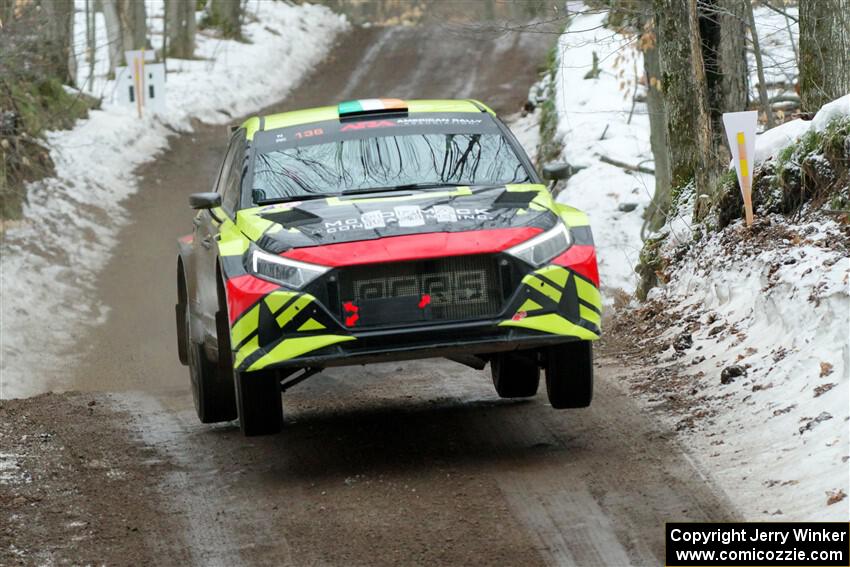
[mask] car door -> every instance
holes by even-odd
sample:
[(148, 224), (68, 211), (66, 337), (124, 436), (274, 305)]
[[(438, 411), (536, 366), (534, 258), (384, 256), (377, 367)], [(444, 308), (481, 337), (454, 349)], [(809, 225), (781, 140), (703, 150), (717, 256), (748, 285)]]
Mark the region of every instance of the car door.
[(241, 178), (245, 149), (245, 130), (238, 130), (231, 138), (214, 190), (222, 195), (222, 207), (199, 211), (195, 219), (195, 239), (194, 237), (196, 267), (198, 276), (198, 298), (205, 339), (216, 337), (215, 313), (218, 309), (218, 303), (216, 273), (218, 258), (217, 240), (220, 226), (228, 217), (233, 218), (236, 207), (233, 202), (232, 191), (227, 191), (228, 186)]

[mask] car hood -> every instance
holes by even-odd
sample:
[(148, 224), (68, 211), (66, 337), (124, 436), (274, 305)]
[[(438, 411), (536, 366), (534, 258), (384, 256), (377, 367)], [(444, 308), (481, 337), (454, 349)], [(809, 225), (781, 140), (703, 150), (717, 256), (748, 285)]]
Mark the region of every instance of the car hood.
[(289, 202), (240, 210), (237, 214), (237, 227), (249, 238), (271, 253), (280, 253), (295, 248), (383, 238), (402, 235), (525, 227), (535, 227), (544, 230), (553, 227), (558, 220), (551, 196), (544, 185), (523, 185), (456, 187), (422, 190), (401, 190), (397, 193), (378, 193)]

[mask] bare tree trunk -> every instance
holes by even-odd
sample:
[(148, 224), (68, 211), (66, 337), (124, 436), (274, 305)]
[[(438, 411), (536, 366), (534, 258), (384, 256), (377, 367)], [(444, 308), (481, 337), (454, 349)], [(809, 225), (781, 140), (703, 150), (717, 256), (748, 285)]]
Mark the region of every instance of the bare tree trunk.
[(850, 92), (850, 0), (800, 0), (799, 9), (799, 53), (800, 63), (799, 68), (802, 109), (808, 112), (815, 112), (824, 104)]
[(0, 0), (0, 28), (7, 26), (12, 19), (14, 14), (15, 8), (16, 0)]
[(40, 3), (45, 12), (48, 23), (44, 40), (44, 47), (49, 74), (56, 77), (64, 83), (74, 85), (76, 76), (76, 64), (73, 47), (74, 0), (47, 0)]
[[(714, 123), (716, 130), (722, 134), (722, 113), (747, 110), (748, 102), (748, 73), (746, 43), (746, 26), (747, 12), (750, 5), (750, 0), (721, 0), (718, 2), (720, 31), (719, 46), (719, 68), (721, 76), (721, 92), (720, 103), (717, 113), (718, 119)], [(721, 143), (724, 148), (726, 143)]]
[(766, 117), (767, 127), (772, 128), (775, 124), (772, 109), (768, 99), (767, 90), (762, 59), (762, 54), (760, 48), (758, 34), (752, 4), (750, 4), (747, 11), (748, 18), (757, 70), (759, 82), (759, 95), (760, 105)]
[(94, 87), (94, 78), (96, 51), (96, 10), (94, 0), (86, 0), (85, 4), (86, 18), (86, 50), (88, 62), (88, 71), (86, 83), (88, 91), (93, 91)]
[(210, 0), (208, 18), (212, 26), (220, 29), (225, 37), (236, 38), (241, 38), (241, 18), (242, 8), (240, 0)]
[(661, 68), (654, 22), (653, 20), (645, 24), (641, 42), (643, 49), (644, 68), (647, 86), (647, 102), (650, 124), (650, 141), (655, 167), (655, 189), (650, 207), (646, 209), (645, 218), (644, 233), (656, 231), (664, 225), (671, 202), (671, 177), (667, 133), (667, 122), (663, 96), (661, 90)]
[(109, 73), (110, 77), (114, 76), (115, 69), (124, 64), (122, 29), (119, 14), (118, 0), (101, 0), (106, 28), (108, 45), (109, 65)]
[(707, 102), (707, 85), (701, 36), (699, 30), (699, 18), (697, 4), (697, 0), (688, 0), (688, 24), (690, 51), (692, 66), (692, 76), (694, 83), (694, 103), (696, 107), (696, 117), (695, 122), (696, 130), (698, 161), (695, 168), (694, 177), (697, 199), (694, 211), (695, 220), (701, 220), (707, 210), (708, 203), (706, 197), (710, 197), (711, 185), (713, 178), (714, 161), (716, 157), (712, 150), (713, 146), (711, 119)]
[[(661, 82), (667, 121), (667, 134), (670, 162), (671, 188), (680, 188), (696, 180), (697, 171), (703, 166), (699, 141), (701, 124), (698, 109), (698, 99), (705, 94), (699, 91), (694, 75), (694, 69), (689, 12), (689, 0), (654, 0), (661, 73)], [(704, 83), (701, 56), (699, 64)], [(699, 43), (699, 36), (696, 32), (696, 42)]]
[(134, 50), (148, 48), (145, 3), (141, 1), (131, 0), (102, 0), (104, 14), (106, 23), (110, 58), (110, 73), (114, 73), (116, 67), (124, 65), (124, 52)]
[(196, 29), (194, 7), (194, 0), (168, 0), (166, 12), (168, 51), (168, 56), (186, 59), (192, 58), (194, 54)]
[[(126, 28), (130, 33), (125, 35), (125, 50), (149, 49), (150, 45), (147, 39), (147, 27), (145, 2), (134, 0), (123, 0), (122, 15), (126, 15)], [(131, 43), (127, 43), (126, 38), (129, 36)]]

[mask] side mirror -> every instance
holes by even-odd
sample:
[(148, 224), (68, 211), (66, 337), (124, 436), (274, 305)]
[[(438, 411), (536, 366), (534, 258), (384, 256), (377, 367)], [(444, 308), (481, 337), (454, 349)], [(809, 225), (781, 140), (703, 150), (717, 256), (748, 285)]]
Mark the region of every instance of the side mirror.
[(189, 195), (189, 204), (194, 209), (212, 209), (221, 206), (221, 194), (214, 192), (202, 192)]
[(575, 171), (569, 163), (565, 162), (551, 162), (544, 165), (542, 173), (545, 180), (565, 180), (572, 176)]

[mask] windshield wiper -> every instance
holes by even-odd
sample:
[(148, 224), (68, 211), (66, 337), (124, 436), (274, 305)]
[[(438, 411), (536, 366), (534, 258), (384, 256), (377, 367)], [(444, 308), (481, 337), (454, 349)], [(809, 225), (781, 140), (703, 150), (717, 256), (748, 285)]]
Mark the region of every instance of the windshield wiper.
[(332, 193), (327, 194), (315, 193), (301, 195), (259, 200), (254, 202), (259, 206), (297, 201), (321, 199), (335, 196), (338, 194)]
[(397, 191), (401, 191), (413, 189), (427, 189), (438, 188), (457, 187), (457, 184), (449, 183), (413, 183), (409, 184), (406, 184), (394, 186), (370, 188), (361, 188), (345, 190), (340, 194), (342, 195), (389, 192)]

